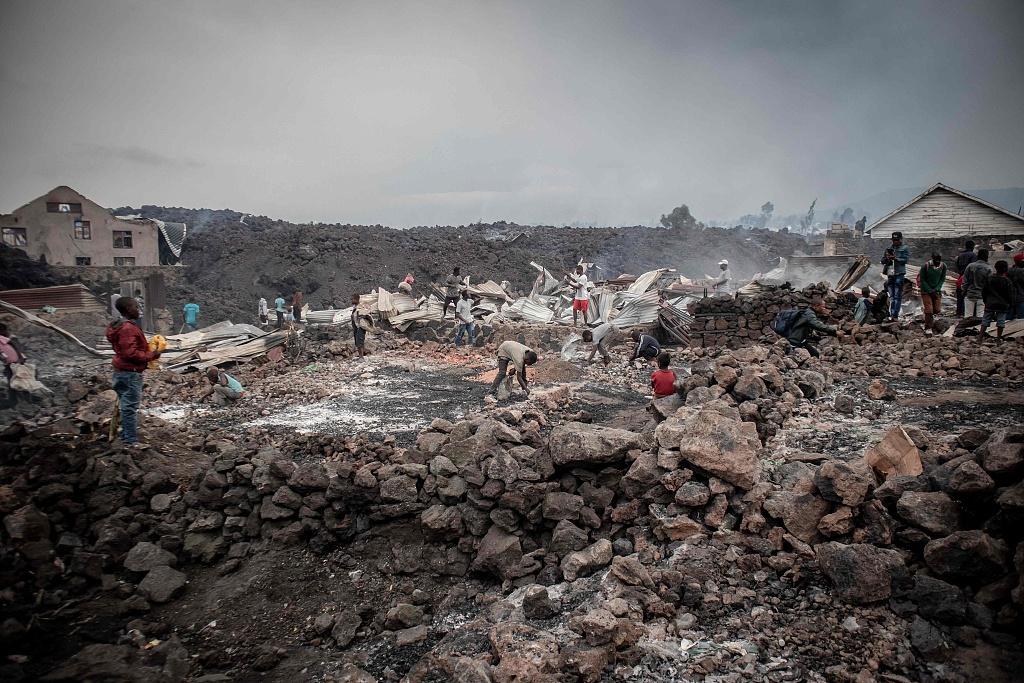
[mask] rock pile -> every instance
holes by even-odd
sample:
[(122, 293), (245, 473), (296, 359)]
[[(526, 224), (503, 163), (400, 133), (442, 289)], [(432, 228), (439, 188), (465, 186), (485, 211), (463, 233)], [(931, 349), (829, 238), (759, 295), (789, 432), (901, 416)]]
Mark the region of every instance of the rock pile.
[(823, 303), (827, 298), (835, 300), (827, 283), (819, 283), (800, 290), (786, 289), (773, 289), (753, 297), (710, 297), (702, 299), (692, 306), (690, 313), (696, 318), (690, 328), (691, 345), (698, 347), (716, 347), (739, 348), (756, 343), (765, 338), (773, 340), (777, 337), (770, 327), (778, 311), (802, 305)]

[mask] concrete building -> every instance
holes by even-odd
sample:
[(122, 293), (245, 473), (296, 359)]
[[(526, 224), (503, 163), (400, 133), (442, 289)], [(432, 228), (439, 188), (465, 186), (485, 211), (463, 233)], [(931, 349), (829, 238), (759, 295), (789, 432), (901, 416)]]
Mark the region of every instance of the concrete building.
[(892, 232), (901, 231), (905, 240), (923, 240), (973, 238), (1004, 238), (1024, 235), (1024, 217), (962, 191), (937, 183), (929, 189), (875, 222), (865, 230), (866, 234), (875, 239), (890, 239)]
[(4, 244), (23, 250), (31, 257), (55, 266), (100, 267), (124, 267), (173, 265), (179, 261), (187, 229), (185, 225), (135, 217), (116, 217), (108, 210), (67, 186), (59, 186), (8, 214), (0, 215), (0, 235)]

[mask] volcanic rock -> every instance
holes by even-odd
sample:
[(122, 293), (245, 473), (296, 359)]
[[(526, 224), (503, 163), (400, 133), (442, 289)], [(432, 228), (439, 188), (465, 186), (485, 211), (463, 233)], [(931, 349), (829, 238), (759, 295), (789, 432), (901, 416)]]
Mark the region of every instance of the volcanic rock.
[(930, 541), (924, 548), (924, 559), (930, 569), (937, 575), (947, 580), (977, 585), (987, 583), (1000, 577), (1007, 571), (1009, 553), (1006, 545), (1002, 540), (996, 539), (979, 530), (955, 532), (943, 538)]
[(903, 578), (907, 573), (902, 557), (897, 551), (879, 548), (872, 545), (862, 544), (843, 545), (837, 542), (828, 542), (815, 547), (818, 563), (823, 572), (835, 585), (837, 595), (842, 599), (853, 604), (863, 604), (888, 599), (892, 593), (893, 583)]
[(157, 566), (150, 570), (139, 585), (139, 591), (148, 599), (153, 602), (160, 603), (168, 602), (183, 592), (187, 582), (186, 575), (168, 566)]
[(931, 534), (945, 536), (961, 528), (962, 522), (962, 516), (960, 505), (946, 494), (942, 492), (927, 492), (921, 493), (907, 490), (899, 499), (897, 503), (897, 512), (902, 519), (923, 529)]
[(573, 465), (582, 463), (603, 464), (622, 461), (629, 450), (638, 449), (645, 447), (645, 439), (639, 434), (630, 431), (576, 422), (570, 422), (556, 426), (550, 434), (549, 449), (555, 466)]

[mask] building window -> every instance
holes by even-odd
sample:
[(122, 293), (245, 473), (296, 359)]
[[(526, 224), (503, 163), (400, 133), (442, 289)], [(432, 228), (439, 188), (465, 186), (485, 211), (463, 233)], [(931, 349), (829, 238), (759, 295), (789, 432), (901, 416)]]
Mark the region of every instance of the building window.
[(75, 266), (91, 266), (91, 257), (75, 257)]
[(131, 249), (133, 245), (132, 242), (132, 235), (131, 231), (115, 231), (113, 233), (113, 248)]
[(14, 247), (22, 247), (27, 246), (27, 232), (26, 228), (14, 228), (4, 227), (2, 230), (2, 240), (4, 244)]
[(115, 266), (135, 266), (135, 257), (114, 257), (113, 261)]
[(46, 203), (47, 211), (53, 213), (82, 213), (82, 207), (81, 203), (49, 202)]
[(76, 220), (74, 224), (74, 239), (91, 240), (91, 222), (87, 220)]

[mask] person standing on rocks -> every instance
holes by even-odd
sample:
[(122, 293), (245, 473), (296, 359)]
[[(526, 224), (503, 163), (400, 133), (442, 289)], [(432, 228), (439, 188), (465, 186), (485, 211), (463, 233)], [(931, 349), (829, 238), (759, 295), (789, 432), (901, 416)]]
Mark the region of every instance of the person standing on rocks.
[(638, 331), (632, 331), (631, 336), (636, 345), (633, 353), (626, 364), (631, 364), (640, 357), (649, 362), (654, 361), (661, 352), (660, 343), (652, 336), (643, 334)]
[(276, 329), (281, 330), (284, 325), (284, 318), (286, 310), (286, 302), (282, 295), (279, 295), (275, 300), (275, 310), (277, 321)]
[(919, 272), (919, 283), (925, 320), (925, 336), (933, 335), (934, 316), (941, 313), (941, 300), (942, 288), (945, 283), (947, 269), (939, 253), (932, 253), (932, 260), (923, 266)]
[(1012, 313), (1011, 319), (1019, 320), (1024, 319), (1024, 252), (1019, 252), (1013, 255), (1014, 264), (1009, 270), (1008, 276), (1011, 282), (1014, 286), (1015, 307)]
[[(198, 317), (200, 310), (199, 305), (189, 300), (190, 301), (183, 306), (183, 319), (184, 327), (188, 329), (188, 331), (194, 331), (198, 329)], [(137, 309), (137, 302), (136, 305), (136, 311)]]
[(567, 274), (564, 279), (574, 290), (572, 306), (574, 328), (578, 323), (578, 314), (582, 313), (583, 321), (586, 325), (589, 306), (590, 297), (587, 287), (588, 280), (584, 272), (584, 266), (581, 264), (576, 267), (574, 274)]
[(906, 274), (906, 266), (910, 259), (910, 250), (903, 242), (902, 232), (892, 232), (892, 254), (887, 253), (883, 260), (883, 264), (890, 266), (890, 277), (888, 282), (890, 306), (890, 319), (898, 320), (902, 302), (903, 290)]
[(412, 296), (412, 287), (415, 282), (415, 279), (412, 273), (408, 273), (405, 277), (399, 284), (397, 288), (397, 292)]
[(200, 396), (200, 400), (212, 395), (212, 402), (217, 405), (224, 406), (240, 399), (244, 393), (244, 386), (235, 378), (217, 367), (212, 367), (207, 370), (207, 377), (211, 384), (210, 388)]
[(149, 351), (147, 339), (135, 320), (139, 318), (138, 303), (131, 297), (122, 297), (117, 302), (117, 308), (122, 317), (107, 326), (106, 337), (114, 350), (112, 382), (113, 388), (118, 397), (121, 421), (121, 434), (122, 442), (126, 447), (137, 448), (143, 447), (138, 443), (137, 424), (137, 412), (141, 403), (143, 384), (143, 374), (149, 362), (158, 359), (161, 355), (159, 351)]
[(997, 328), (997, 344), (1001, 344), (1006, 321), (1010, 310), (1015, 307), (1014, 287), (1008, 276), (1008, 263), (1004, 259), (995, 263), (994, 273), (988, 277), (983, 289), (984, 311), (978, 338), (979, 345), (984, 341), (989, 324), (995, 319)]
[(302, 323), (303, 294), (301, 290), (296, 290), (293, 292), (291, 305), (293, 320), (297, 323)]
[(530, 392), (525, 370), (527, 366), (532, 366), (537, 362), (538, 356), (534, 351), (525, 345), (514, 341), (508, 340), (499, 345), (497, 351), (497, 373), (491, 387), (491, 393), (497, 392), (500, 385), (507, 377), (509, 363), (513, 364), (519, 384), (528, 397)]
[(732, 279), (728, 261), (723, 259), (719, 262), (720, 274), (712, 283), (712, 288), (715, 293), (731, 293), (731, 283)]
[(962, 278), (967, 267), (977, 259), (976, 255), (974, 251), (975, 243), (971, 240), (967, 240), (964, 245), (964, 250), (959, 253), (955, 261), (955, 269), (958, 274), (957, 289), (956, 317), (963, 318), (965, 314), (965, 298), (966, 288), (963, 283)]
[(989, 252), (986, 248), (978, 249), (976, 260), (966, 267), (963, 273), (963, 282), (965, 290), (965, 317), (976, 317), (980, 318), (984, 316), (984, 308), (983, 292), (985, 285), (993, 272), (992, 266), (988, 262)]
[(351, 317), (351, 323), (353, 332), (354, 344), (355, 349), (360, 359), (363, 359), (365, 355), (365, 348), (366, 330), (360, 326), (359, 321), (358, 306), (360, 302), (360, 295), (354, 292), (351, 297), (352, 310)]
[(474, 319), (472, 313), (472, 302), (468, 290), (462, 290), (460, 298), (456, 306), (455, 314), (458, 327), (454, 342), (456, 347), (461, 346), (464, 334), (468, 332), (470, 345), (475, 344), (476, 332)]
[(268, 303), (265, 297), (261, 296), (258, 303), (258, 318), (261, 326), (266, 326), (269, 322), (269, 316)]
[(445, 279), (445, 297), (442, 317), (446, 317), (449, 304), (457, 307), (461, 288), (463, 283), (460, 271), (460, 267), (456, 265), (450, 275)]
[(616, 329), (614, 325), (606, 322), (598, 326), (592, 330), (588, 329), (584, 330), (582, 334), (583, 341), (594, 344), (587, 359), (587, 364), (592, 363), (596, 354), (600, 353), (603, 363), (607, 367), (610, 363), (611, 359), (607, 348), (607, 344), (610, 338), (612, 332)]

